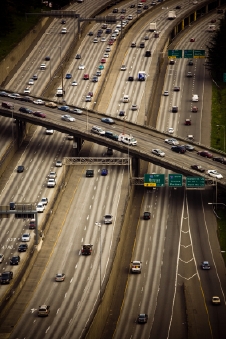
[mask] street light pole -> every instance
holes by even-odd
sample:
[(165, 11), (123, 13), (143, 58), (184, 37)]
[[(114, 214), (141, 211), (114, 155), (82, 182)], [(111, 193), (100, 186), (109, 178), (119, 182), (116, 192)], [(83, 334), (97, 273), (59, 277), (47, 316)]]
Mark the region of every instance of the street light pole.
[(215, 125), (218, 127), (223, 127), (224, 137), (224, 153), (225, 151), (225, 126), (223, 125)]
[(99, 265), (100, 281), (100, 286), (99, 290), (100, 290), (99, 292), (100, 304), (102, 300), (101, 286), (102, 288), (101, 279), (101, 275), (102, 277), (101, 270), (101, 253), (102, 255), (101, 251), (102, 253), (101, 240), (101, 232), (102, 224), (100, 222), (96, 222), (95, 225), (99, 227), (99, 237), (100, 241), (99, 239), (100, 245), (99, 244), (100, 252)]

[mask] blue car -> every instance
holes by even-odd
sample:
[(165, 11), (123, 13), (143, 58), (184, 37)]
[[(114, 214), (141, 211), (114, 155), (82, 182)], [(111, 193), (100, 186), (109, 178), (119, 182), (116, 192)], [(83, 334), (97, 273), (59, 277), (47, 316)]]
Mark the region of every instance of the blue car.
[(69, 111), (70, 107), (69, 109), (69, 106), (58, 106), (58, 109), (62, 111), (67, 111), (65, 112)]
[(108, 170), (106, 169), (102, 169), (101, 172), (102, 177), (103, 176), (107, 176), (108, 174)]
[(71, 79), (72, 77), (73, 76), (69, 73), (67, 73), (65, 77), (67, 79)]
[(115, 123), (113, 119), (111, 118), (102, 118), (101, 121), (105, 123), (112, 124), (114, 124)]

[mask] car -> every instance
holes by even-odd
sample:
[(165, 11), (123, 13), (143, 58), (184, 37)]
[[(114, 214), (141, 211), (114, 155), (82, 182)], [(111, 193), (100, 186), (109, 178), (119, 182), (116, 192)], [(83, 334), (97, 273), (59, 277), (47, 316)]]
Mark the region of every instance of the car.
[(113, 155), (113, 149), (109, 147), (108, 146), (106, 153), (106, 155), (110, 156)]
[(203, 151), (198, 151), (197, 154), (204, 157), (208, 158), (212, 158), (213, 156), (209, 151), (205, 150)]
[(29, 222), (29, 229), (35, 229), (36, 228), (36, 224), (35, 219), (31, 219)]
[(23, 101), (33, 103), (34, 100), (35, 99), (29, 96), (21, 96), (20, 101)]
[(143, 313), (142, 313), (138, 315), (137, 322), (140, 323), (147, 323), (148, 319), (148, 315)]
[(7, 95), (9, 96), (8, 97), (19, 100), (21, 99), (21, 95), (17, 93), (11, 93)]
[[(46, 197), (42, 197), (42, 199), (40, 201), (42, 204), (46, 206), (48, 203), (48, 198)], [(53, 173), (55, 173), (54, 171)], [(52, 172), (51, 171), (51, 173), (52, 173)]]
[(80, 70), (84, 70), (85, 69), (85, 65), (81, 64), (80, 64), (78, 68)]
[(39, 212), (43, 213), (45, 209), (45, 205), (44, 205), (40, 202), (39, 202), (36, 207), (36, 211)]
[(62, 161), (61, 160), (57, 160), (55, 164), (56, 167), (62, 167)]
[(177, 113), (178, 111), (178, 106), (172, 106), (172, 111), (173, 113)]
[(151, 213), (149, 212), (144, 212), (143, 215), (143, 219), (145, 220), (149, 220), (151, 217)]
[(104, 118), (101, 118), (101, 121), (108, 124), (115, 124), (115, 121), (111, 118), (106, 118), (108, 117)]
[(193, 60), (189, 60), (188, 63), (189, 66), (192, 66), (193, 64)]
[(81, 54), (76, 54), (75, 59), (81, 59)]
[(35, 104), (39, 105), (43, 105), (46, 103), (44, 101), (40, 99), (37, 99), (32, 102)]
[(92, 251), (92, 249), (93, 245), (89, 244), (86, 244), (82, 245), (82, 247), (81, 254), (84, 255), (91, 255)]
[(92, 101), (92, 97), (89, 95), (87, 95), (85, 99), (86, 102), (91, 102)]
[(106, 42), (106, 37), (102, 37), (100, 41), (102, 42)]
[(163, 96), (169, 96), (169, 91), (164, 91), (163, 94)]
[(35, 73), (32, 77), (32, 79), (36, 81), (37, 79), (38, 81), (38, 75), (36, 74)]
[(77, 84), (78, 86), (77, 81), (74, 80), (71, 84), (73, 86), (77, 86)]
[(209, 262), (207, 261), (203, 261), (201, 264), (202, 269), (205, 270), (209, 270), (210, 268)]
[(91, 30), (88, 34), (88, 36), (93, 36), (94, 34)]
[(194, 151), (195, 149), (195, 147), (191, 145), (187, 144), (184, 144), (186, 145), (182, 145), (184, 146), (186, 150), (190, 151)]
[(105, 52), (109, 53), (111, 50), (111, 48), (110, 47), (106, 47)]
[(131, 110), (134, 111), (138, 109), (137, 105), (135, 104), (134, 103), (131, 107)]
[(83, 76), (84, 81), (85, 80), (89, 80), (89, 74), (87, 73), (86, 72)]
[(189, 125), (190, 127), (191, 123), (191, 119), (185, 119), (185, 125)]
[(50, 61), (50, 56), (46, 56), (44, 60), (46, 61)]
[(9, 94), (8, 93), (4, 91), (0, 91), (0, 97), (8, 97)]
[(143, 8), (145, 10), (147, 10), (149, 7), (146, 3)]
[(96, 76), (93, 76), (92, 81), (93, 82), (95, 83), (98, 82), (98, 76), (94, 75)]
[(195, 38), (190, 38), (190, 42), (195, 42)]
[(24, 166), (23, 165), (19, 165), (17, 168), (17, 173), (22, 173), (24, 170)]
[(217, 296), (213, 296), (212, 299), (212, 304), (215, 305), (220, 305), (221, 302), (219, 297)]
[(108, 170), (104, 168), (104, 169), (101, 170), (101, 176), (107, 176), (108, 174)]
[(192, 72), (188, 71), (190, 72), (187, 72), (187, 77), (192, 77), (192, 75), (193, 77)]
[(98, 38), (94, 38), (93, 43), (98, 43), (99, 42)]
[(89, 91), (87, 95), (91, 97), (93, 97), (93, 92), (91, 91)]
[(198, 112), (198, 107), (197, 106), (193, 106), (191, 110), (193, 112)]
[(140, 274), (141, 273), (142, 263), (143, 262), (139, 261), (135, 260), (137, 261), (132, 261), (131, 264), (130, 268), (131, 272), (132, 273), (136, 273)]
[(213, 157), (212, 160), (215, 161), (219, 162), (223, 164), (226, 164), (226, 158), (224, 157)]
[(128, 79), (128, 81), (134, 81), (134, 77), (133, 76), (129, 76)]
[(119, 112), (119, 116), (125, 116), (125, 111), (124, 110), (120, 110)]
[(186, 148), (184, 146), (180, 145), (175, 145), (177, 146), (173, 146), (172, 145), (171, 150), (180, 154), (184, 154), (186, 152)]
[(141, 42), (140, 44), (140, 48), (145, 48), (145, 42)]
[(149, 36), (146, 35), (146, 37), (145, 35), (143, 39), (145, 40), (149, 40)]
[(57, 282), (61, 282), (65, 280), (65, 274), (63, 273), (58, 273), (57, 275), (56, 273), (55, 280)]
[(39, 305), (38, 312), (38, 316), (41, 317), (47, 317), (49, 315), (50, 311), (50, 306), (48, 305), (49, 306), (45, 305), (41, 305), (40, 307)]
[(159, 149), (152, 149), (152, 153), (158, 156), (163, 157), (165, 156), (165, 153)]
[(46, 71), (46, 64), (44, 63), (40, 65), (40, 70), (44, 71), (45, 69)]
[(135, 8), (135, 4), (131, 4), (130, 7), (131, 8)]
[(96, 72), (96, 76), (101, 76), (101, 70), (97, 70)]
[(104, 224), (112, 224), (113, 220), (113, 216), (109, 214), (106, 214), (104, 217)]
[(30, 94), (30, 87), (29, 89), (28, 87), (24, 89), (24, 94)]
[(86, 172), (86, 177), (93, 177), (94, 175), (94, 170), (90, 169), (87, 169)]
[(33, 85), (34, 83), (34, 79), (30, 78), (32, 79), (29, 79), (28, 84), (29, 85)]
[(62, 34), (66, 34), (67, 32), (67, 28), (63, 27), (65, 28), (62, 28), (61, 33)]
[(179, 90), (180, 92), (180, 87), (178, 86), (174, 86), (173, 90), (178, 92)]
[(91, 131), (93, 133), (101, 135), (105, 135), (105, 131), (100, 127), (96, 126), (92, 126)]
[(72, 77), (73, 76), (69, 73), (67, 73), (65, 77), (65, 79), (71, 79)]
[(53, 102), (45, 102), (45, 105), (46, 107), (55, 108), (57, 107), (57, 104)]
[(63, 106), (58, 106), (58, 109), (62, 111), (66, 111), (65, 112), (69, 111), (70, 107), (69, 109), (69, 106), (65, 106), (67, 105)]
[(181, 9), (181, 7), (182, 6), (178, 5), (174, 8), (177, 9)]
[(30, 240), (30, 233), (24, 233), (21, 238), (21, 241), (24, 242), (29, 242)]
[(61, 119), (68, 122), (74, 122), (75, 120), (75, 118), (74, 118), (69, 115), (64, 115), (60, 117), (62, 118)]
[(51, 171), (48, 176), (50, 178), (54, 178), (54, 180), (57, 176), (57, 173), (52, 171)]
[(49, 178), (47, 183), (47, 187), (50, 188), (54, 188), (56, 184), (56, 182), (54, 178)]
[(174, 59), (170, 59), (169, 63), (170, 65), (174, 65), (175, 64), (175, 60)]
[(75, 114), (82, 115), (83, 113), (84, 112), (80, 109), (76, 108), (74, 109), (70, 109), (70, 112)]
[(167, 143), (171, 145), (178, 145), (179, 143), (176, 139), (172, 138), (170, 139), (165, 139), (165, 143)]
[(62, 19), (61, 22), (61, 24), (66, 24), (66, 20), (64, 19)]
[(21, 244), (18, 246), (18, 252), (26, 252), (28, 248), (28, 245), (25, 243)]
[(10, 260), (10, 265), (18, 265), (20, 261), (20, 256), (13, 256)]
[(218, 179), (222, 179), (223, 177), (223, 175), (219, 173), (215, 170), (207, 170), (207, 174), (210, 176)]
[(191, 168), (199, 172), (204, 173), (205, 171), (205, 170), (202, 166), (198, 165), (191, 165)]
[(99, 70), (103, 70), (104, 69), (104, 65), (102, 64), (101, 63), (98, 67)]
[(52, 129), (46, 128), (45, 133), (47, 135), (52, 135), (54, 132), (54, 130)]
[(131, 45), (132, 48), (135, 48), (136, 46), (136, 42), (132, 42)]
[(0, 254), (0, 263), (2, 263), (4, 259), (4, 255), (2, 254)]
[(109, 58), (109, 53), (104, 53), (103, 58)]
[(211, 22), (211, 23), (215, 23), (216, 21), (216, 19), (212, 19)]
[(122, 65), (120, 69), (121, 71), (125, 71), (127, 69), (126, 65)]
[(109, 46), (113, 45), (114, 41), (115, 40), (111, 39), (108, 41), (108, 44)]
[(46, 115), (43, 113), (39, 111), (36, 111), (32, 114), (35, 116), (43, 118), (46, 118)]
[(9, 284), (11, 280), (12, 278), (13, 280), (13, 272), (11, 271), (6, 271), (2, 272), (2, 273), (0, 277), (1, 281), (1, 284)]
[(170, 127), (170, 129), (169, 127), (167, 131), (169, 134), (173, 134), (174, 132), (174, 128)]

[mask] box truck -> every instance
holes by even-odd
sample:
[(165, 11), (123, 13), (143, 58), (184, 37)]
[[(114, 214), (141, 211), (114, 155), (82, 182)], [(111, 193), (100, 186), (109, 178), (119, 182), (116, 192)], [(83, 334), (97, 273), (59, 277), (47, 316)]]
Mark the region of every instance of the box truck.
[(151, 31), (155, 31), (157, 28), (156, 22), (151, 22), (150, 25), (149, 30)]
[(175, 19), (176, 18), (176, 14), (175, 11), (169, 11), (168, 15), (168, 19), (171, 20)]

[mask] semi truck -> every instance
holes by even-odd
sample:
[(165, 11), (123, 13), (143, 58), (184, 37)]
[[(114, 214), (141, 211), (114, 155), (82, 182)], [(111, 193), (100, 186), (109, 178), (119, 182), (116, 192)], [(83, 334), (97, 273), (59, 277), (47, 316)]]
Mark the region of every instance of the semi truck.
[(175, 19), (176, 18), (176, 14), (175, 11), (169, 11), (168, 15), (168, 19), (171, 20)]
[(145, 71), (139, 71), (138, 74), (138, 81), (145, 81), (146, 77), (146, 75)]
[(150, 25), (149, 30), (152, 32), (156, 30), (157, 28), (156, 22), (151, 22)]

